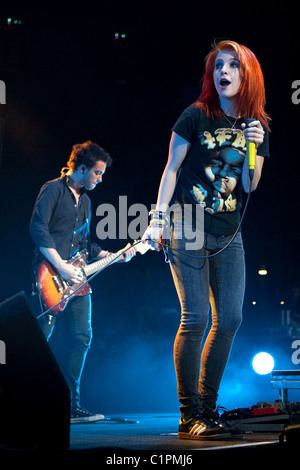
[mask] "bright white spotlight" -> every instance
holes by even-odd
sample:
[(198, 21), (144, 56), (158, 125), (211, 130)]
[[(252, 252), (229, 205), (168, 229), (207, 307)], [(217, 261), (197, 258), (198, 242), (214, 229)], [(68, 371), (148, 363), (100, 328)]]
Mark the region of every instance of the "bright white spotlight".
[(252, 362), (252, 366), (255, 372), (260, 375), (264, 375), (269, 373), (273, 370), (274, 366), (275, 363), (273, 358), (269, 353), (265, 352), (261, 352), (257, 354), (253, 358)]

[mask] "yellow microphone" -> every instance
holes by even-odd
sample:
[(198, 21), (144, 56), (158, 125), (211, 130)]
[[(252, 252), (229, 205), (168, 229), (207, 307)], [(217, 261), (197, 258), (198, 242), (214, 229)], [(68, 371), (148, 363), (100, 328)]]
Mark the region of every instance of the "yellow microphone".
[[(247, 149), (248, 163), (249, 169), (251, 172), (252, 173), (254, 169), (255, 165), (255, 163), (256, 149), (255, 144), (256, 143), (247, 141)], [(254, 119), (247, 119), (246, 122), (246, 127), (249, 128), (249, 124), (254, 121), (256, 120)]]

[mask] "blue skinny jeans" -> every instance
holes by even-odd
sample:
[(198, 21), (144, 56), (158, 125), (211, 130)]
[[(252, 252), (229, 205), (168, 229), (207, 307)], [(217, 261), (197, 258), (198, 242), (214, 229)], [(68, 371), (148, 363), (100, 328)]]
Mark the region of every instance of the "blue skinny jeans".
[[(232, 344), (242, 319), (242, 309), (245, 286), (245, 267), (243, 243), (241, 233), (238, 233), (231, 244), (221, 253), (214, 257), (205, 259), (190, 258), (180, 253), (169, 250), (169, 258), (171, 270), (181, 307), (181, 320), (174, 344), (174, 361), (177, 380), (177, 388), (181, 414), (183, 419), (188, 419), (196, 412), (215, 410), (221, 380), (229, 357)], [(202, 249), (186, 251), (193, 256), (205, 256), (224, 247), (232, 236), (216, 236), (204, 233), (204, 244)], [(176, 229), (171, 226), (170, 247), (185, 251), (186, 238), (174, 237)], [(208, 324), (211, 325), (203, 345), (202, 341)], [(211, 323), (207, 322), (211, 313)]]

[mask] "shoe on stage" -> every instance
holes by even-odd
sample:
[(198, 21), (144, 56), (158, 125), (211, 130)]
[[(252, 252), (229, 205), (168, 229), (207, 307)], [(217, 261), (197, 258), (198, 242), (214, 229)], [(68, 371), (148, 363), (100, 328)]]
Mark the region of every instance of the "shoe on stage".
[(71, 421), (70, 419), (71, 424), (84, 423), (99, 421), (104, 419), (104, 415), (100, 414), (92, 413), (86, 410), (79, 406), (74, 406), (76, 407), (72, 407), (71, 412)]
[(216, 440), (231, 439), (231, 433), (211, 417), (205, 416), (205, 414), (199, 413), (195, 413), (189, 420), (185, 421), (180, 420), (178, 435), (179, 439), (209, 440)]

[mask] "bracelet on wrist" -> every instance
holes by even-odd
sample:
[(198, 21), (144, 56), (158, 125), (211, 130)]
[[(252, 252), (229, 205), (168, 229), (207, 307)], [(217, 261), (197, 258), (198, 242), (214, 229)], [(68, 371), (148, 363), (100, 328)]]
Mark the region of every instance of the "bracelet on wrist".
[(152, 220), (167, 220), (165, 221), (169, 222), (169, 216), (166, 212), (154, 210), (151, 210), (148, 214), (152, 216)]
[(168, 227), (168, 222), (162, 219), (161, 220), (157, 219), (152, 219), (149, 224), (150, 226), (155, 227), (164, 228)]

